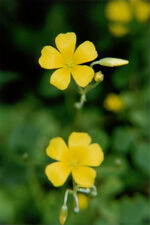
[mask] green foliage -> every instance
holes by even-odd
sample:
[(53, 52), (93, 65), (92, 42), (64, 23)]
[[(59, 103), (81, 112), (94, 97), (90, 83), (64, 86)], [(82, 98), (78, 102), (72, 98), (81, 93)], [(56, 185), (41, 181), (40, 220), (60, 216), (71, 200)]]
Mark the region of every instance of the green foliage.
[(7, 192), (5, 190), (1, 189), (0, 192), (0, 210), (1, 214), (0, 215), (0, 219), (1, 223), (11, 223), (13, 220), (15, 213), (16, 210), (13, 198), (7, 194)]
[(104, 152), (107, 151), (109, 144), (109, 138), (107, 134), (104, 130), (101, 130), (96, 128), (94, 129), (89, 129), (89, 134), (91, 135), (93, 142), (98, 143), (99, 143), (99, 144), (102, 148), (104, 151)]
[(135, 163), (135, 165), (145, 172), (148, 173), (150, 172), (149, 159), (149, 148), (148, 143), (142, 142), (140, 142), (136, 144), (136, 148), (134, 154), (132, 155), (134, 163)]
[(112, 146), (115, 152), (116, 151), (124, 153), (127, 153), (129, 151), (131, 143), (131, 139), (130, 132), (125, 126), (123, 128), (118, 126), (113, 132), (112, 139)]
[[(120, 209), (119, 220), (121, 224), (126, 225), (131, 224), (136, 225), (145, 224), (145, 221), (147, 221), (149, 215), (148, 214), (148, 203), (146, 199), (139, 195), (137, 195), (132, 198), (126, 197), (122, 198), (120, 202)], [(136, 218), (135, 216), (136, 214)]]

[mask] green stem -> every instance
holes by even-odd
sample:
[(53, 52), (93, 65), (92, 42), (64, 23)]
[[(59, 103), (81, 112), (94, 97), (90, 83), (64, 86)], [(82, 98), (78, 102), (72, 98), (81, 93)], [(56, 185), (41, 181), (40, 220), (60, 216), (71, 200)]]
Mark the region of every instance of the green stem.
[(86, 95), (85, 94), (81, 94), (80, 101), (75, 103), (75, 106), (77, 109), (81, 109), (86, 101)]
[(68, 196), (69, 194), (73, 194), (73, 190), (69, 189), (67, 189), (65, 193), (64, 200), (64, 201), (63, 205), (66, 206), (67, 206)]
[(94, 65), (100, 65), (99, 62), (101, 60), (98, 60), (93, 62), (90, 64), (91, 69), (92, 68), (93, 68)]
[(75, 103), (75, 107), (78, 109), (81, 109), (84, 105), (87, 100), (86, 99), (86, 94), (91, 90), (98, 86), (101, 81), (99, 82), (95, 82), (97, 83), (91, 84), (89, 85), (85, 88), (78, 87), (80, 95), (81, 95), (80, 100), (80, 101)]
[(88, 87), (84, 89), (86, 89), (85, 92), (87, 93), (91, 90), (98, 86), (101, 81), (99, 82), (97, 82), (88, 86), (86, 86)]
[(78, 213), (79, 211), (79, 205), (77, 193), (78, 187), (75, 182), (76, 181), (72, 180), (73, 182), (73, 190), (69, 189), (67, 189), (65, 193), (63, 206), (67, 207), (67, 203), (69, 194), (72, 194), (73, 197), (75, 202), (74, 212)]
[(78, 186), (75, 182), (73, 178), (72, 180), (73, 184), (73, 196), (75, 201), (75, 205), (74, 212), (78, 213), (79, 211), (79, 203), (77, 194)]

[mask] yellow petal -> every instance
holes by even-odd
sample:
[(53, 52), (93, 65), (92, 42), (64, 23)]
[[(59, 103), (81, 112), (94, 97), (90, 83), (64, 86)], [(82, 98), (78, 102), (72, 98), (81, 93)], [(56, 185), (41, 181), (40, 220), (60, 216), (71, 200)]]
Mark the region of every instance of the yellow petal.
[(55, 40), (56, 45), (58, 49), (65, 58), (67, 58), (73, 56), (74, 50), (75, 50), (76, 40), (76, 34), (72, 32), (67, 32), (69, 33), (62, 33), (57, 36)]
[(64, 184), (68, 177), (70, 173), (70, 169), (69, 168), (65, 166), (66, 165), (60, 162), (56, 162), (51, 164), (50, 164), (46, 167), (45, 172), (48, 178), (52, 183), (55, 186), (60, 186)]
[(87, 41), (83, 42), (81, 45), (80, 44), (76, 50), (73, 58), (75, 63), (77, 64), (81, 64), (87, 62), (89, 62), (93, 60), (98, 56), (97, 52), (93, 43), (89, 41)]
[(56, 160), (61, 160), (61, 157), (64, 152), (68, 151), (68, 149), (65, 142), (64, 141), (61, 137), (57, 137), (52, 139), (51, 138), (49, 145), (46, 150), (47, 155), (52, 158)]
[(82, 163), (84, 164), (82, 165), (89, 166), (99, 166), (102, 162), (104, 159), (104, 155), (102, 149), (98, 144), (94, 143), (95, 144), (91, 144), (88, 148), (86, 153), (84, 157), (84, 159)]
[(61, 90), (63, 90), (67, 88), (70, 82), (71, 77), (70, 73), (67, 69), (63, 68), (56, 70), (52, 75), (50, 79), (50, 83), (56, 87)]
[(42, 49), (41, 53), (41, 57), (39, 59), (39, 63), (42, 68), (49, 69), (53, 69), (63, 67), (64, 63), (64, 60), (60, 53), (54, 48), (50, 46), (46, 46)]
[(73, 169), (72, 172), (73, 177), (75, 181), (79, 186), (84, 187), (88, 187), (86, 188), (93, 186), (96, 175), (96, 171), (94, 169), (87, 167), (77, 167)]
[(79, 86), (84, 87), (88, 85), (92, 80), (94, 76), (94, 72), (92, 68), (88, 66), (82, 65), (78, 65), (74, 67), (71, 71), (73, 77), (75, 81)]
[(86, 133), (80, 132), (72, 132), (70, 136), (69, 137), (68, 143), (69, 147), (83, 146), (87, 146), (89, 145), (91, 141), (91, 137)]

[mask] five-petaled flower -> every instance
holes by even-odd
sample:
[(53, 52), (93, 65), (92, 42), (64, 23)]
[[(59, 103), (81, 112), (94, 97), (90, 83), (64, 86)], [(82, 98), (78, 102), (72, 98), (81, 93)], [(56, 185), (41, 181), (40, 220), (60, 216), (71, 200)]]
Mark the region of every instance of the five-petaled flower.
[(51, 163), (47, 166), (45, 171), (48, 178), (52, 183), (55, 186), (60, 186), (64, 184), (70, 174), (72, 174), (73, 178), (77, 185), (88, 188), (92, 186), (93, 186), (96, 175), (96, 171), (92, 168), (90, 168), (90, 166), (95, 167), (99, 166), (102, 162), (104, 158), (104, 155), (101, 147), (96, 143), (90, 144), (91, 142), (91, 138), (87, 133), (77, 132), (73, 132), (69, 137), (68, 143), (68, 147), (62, 138), (60, 137), (53, 138), (50, 142), (49, 145), (46, 150), (48, 156), (59, 161)]
[(81, 64), (92, 61), (97, 57), (97, 52), (93, 43), (89, 41), (86, 41), (79, 45), (77, 49), (75, 51), (76, 41), (76, 34), (72, 32), (67, 32), (69, 33), (62, 33), (57, 36), (55, 40), (56, 45), (57, 49), (56, 49), (51, 46), (46, 46), (42, 49), (41, 53), (41, 57), (39, 59), (39, 64), (40, 64), (42, 68), (49, 69), (58, 69), (52, 75), (50, 79), (50, 83), (56, 87), (61, 90), (63, 90), (67, 88), (70, 82), (71, 78), (71, 73), (75, 81), (79, 86), (84, 87), (88, 85), (92, 80), (94, 76), (94, 70), (90, 67), (86, 65), (79, 65)]

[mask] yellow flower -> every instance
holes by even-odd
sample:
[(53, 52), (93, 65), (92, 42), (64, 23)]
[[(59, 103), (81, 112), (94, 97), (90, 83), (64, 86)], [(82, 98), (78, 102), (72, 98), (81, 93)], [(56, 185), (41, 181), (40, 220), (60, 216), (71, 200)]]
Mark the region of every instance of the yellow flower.
[(118, 112), (122, 110), (124, 106), (124, 104), (121, 98), (117, 95), (113, 93), (109, 93), (111, 94), (108, 94), (104, 102), (104, 107), (108, 110), (114, 112)]
[(79, 193), (78, 196), (79, 205), (79, 209), (82, 210), (86, 209), (88, 206), (89, 201), (87, 196), (85, 194)]
[(75, 51), (76, 41), (76, 34), (72, 32), (67, 32), (69, 33), (62, 33), (57, 36), (55, 40), (56, 45), (58, 49), (56, 49), (51, 46), (46, 46), (42, 49), (41, 53), (41, 57), (39, 59), (39, 63), (43, 68), (48, 69), (58, 69), (52, 75), (50, 79), (50, 83), (58, 88), (58, 89), (63, 90), (67, 88), (70, 82), (71, 78), (71, 73), (75, 81), (79, 86), (84, 87), (88, 85), (92, 80), (94, 76), (94, 70), (90, 67), (86, 65), (79, 65), (81, 64), (92, 61), (93, 60), (97, 57), (97, 52), (93, 43), (89, 41), (86, 41), (79, 45), (77, 49)]
[(129, 30), (129, 29), (125, 24), (119, 23), (112, 23), (110, 24), (109, 25), (109, 30), (112, 34), (113, 35), (116, 37), (121, 37), (127, 34), (128, 34)]
[(140, 22), (144, 22), (147, 21), (150, 16), (150, 2), (136, 0), (136, 1), (133, 2), (133, 8), (136, 19)]
[(90, 166), (95, 167), (99, 166), (102, 162), (104, 158), (103, 152), (101, 148), (97, 143), (91, 144), (91, 140), (90, 136), (86, 133), (77, 132), (73, 132), (69, 137), (68, 143), (68, 147), (62, 138), (60, 137), (53, 138), (50, 142), (49, 145), (46, 150), (48, 156), (58, 161), (53, 163), (52, 163), (47, 166), (45, 172), (48, 178), (52, 183), (55, 186), (60, 186), (64, 184), (70, 174), (72, 174), (73, 178), (76, 183), (77, 184), (82, 187), (89, 187), (93, 186), (96, 175), (96, 171), (92, 168), (90, 168)]
[(128, 23), (130, 20), (131, 22), (132, 17), (132, 13), (130, 7), (130, 6), (126, 0), (115, 0), (108, 2), (108, 4), (106, 5), (106, 9), (105, 14), (106, 12), (106, 17), (110, 20), (115, 22), (119, 22)]

